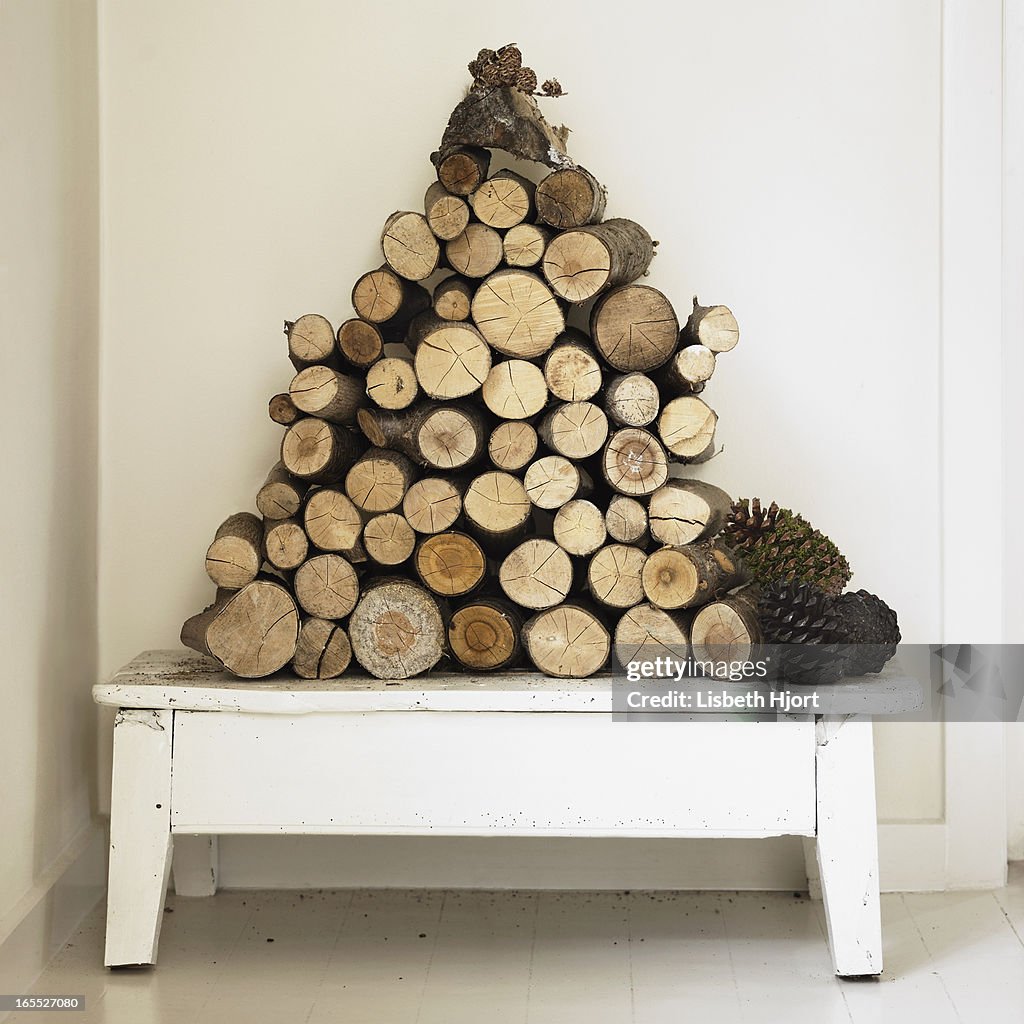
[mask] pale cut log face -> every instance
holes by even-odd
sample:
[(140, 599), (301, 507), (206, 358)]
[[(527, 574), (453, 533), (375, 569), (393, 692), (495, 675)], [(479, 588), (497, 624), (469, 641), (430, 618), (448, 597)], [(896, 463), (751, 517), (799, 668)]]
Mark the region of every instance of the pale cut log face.
[(386, 262), (398, 275), (412, 281), (420, 281), (430, 276), (437, 267), (440, 253), (437, 239), (423, 215), (412, 212), (404, 212), (391, 216), (382, 237), (382, 246)]
[(595, 192), (594, 184), (587, 175), (573, 168), (567, 168), (553, 172), (538, 185), (536, 196), (538, 214), (544, 222), (560, 229), (568, 229), (581, 226), (589, 222), (600, 205), (600, 198)]
[(401, 283), (391, 271), (386, 269), (379, 269), (363, 275), (357, 282), (353, 290), (353, 303), (362, 318), (371, 323), (384, 323), (396, 315), (402, 303), (403, 291)]
[(685, 396), (672, 400), (663, 407), (658, 418), (658, 430), (665, 447), (674, 454), (683, 458), (693, 458), (703, 453), (713, 441), (718, 417), (701, 399), (693, 396)]
[(535, 610), (551, 608), (565, 600), (572, 583), (573, 570), (568, 554), (552, 541), (544, 538), (531, 538), (518, 546), (503, 560), (499, 572), (499, 581), (506, 595), (517, 604)]
[(480, 389), (491, 369), (491, 354), (487, 345), (476, 330), (468, 324), (453, 323), (430, 332), (417, 347), (415, 355), (415, 372), (424, 393), (434, 398), (447, 399), (465, 397)]
[(508, 359), (492, 367), (482, 387), (482, 397), (486, 405), (495, 415), (508, 420), (526, 419), (539, 413), (547, 403), (548, 391), (543, 372), (534, 364), (522, 359)]
[(595, 404), (588, 402), (572, 402), (561, 406), (552, 415), (549, 428), (552, 445), (557, 448), (558, 453), (570, 458), (579, 459), (591, 456), (598, 452), (608, 437), (608, 422), (605, 412)]
[(359, 596), (358, 578), (352, 565), (344, 558), (336, 554), (325, 554), (313, 557), (301, 565), (295, 575), (296, 596), (303, 609), (312, 616), (328, 619), (339, 619), (349, 614), (354, 608)]
[(611, 269), (611, 257), (603, 241), (588, 232), (580, 231), (568, 231), (553, 238), (546, 251), (543, 262), (544, 274), (556, 295), (572, 303), (582, 302), (598, 294), (609, 281)]
[(642, 573), (642, 590), (648, 601), (657, 607), (663, 609), (680, 609), (688, 604), (696, 591), (699, 581), (697, 572), (692, 562), (683, 555), (668, 547), (652, 553), (646, 561)]
[(735, 348), (739, 340), (739, 328), (735, 317), (729, 308), (720, 305), (711, 308), (702, 318), (697, 331), (699, 341), (713, 352), (727, 352)]
[(375, 515), (366, 525), (363, 532), (363, 542), (369, 556), (378, 564), (390, 566), (399, 565), (410, 558), (415, 548), (415, 534), (411, 526), (402, 515), (392, 512)]
[(628, 608), (642, 601), (644, 594), (641, 577), (647, 558), (646, 554), (637, 547), (620, 544), (612, 544), (600, 550), (592, 557), (588, 571), (588, 581), (594, 597), (603, 604), (616, 608)]
[(534, 663), (541, 671), (562, 678), (581, 678), (591, 675), (605, 665), (610, 651), (610, 638), (608, 632), (591, 612), (571, 605), (563, 605), (544, 612), (531, 620), (525, 632), (527, 650)]
[(536, 358), (548, 351), (565, 328), (564, 314), (551, 291), (536, 274), (520, 270), (505, 270), (487, 277), (474, 294), (471, 310), (473, 319), (489, 344), (503, 354), (528, 359)]
[(538, 439), (536, 431), (530, 424), (518, 421), (500, 423), (492, 432), (489, 439), (488, 449), (491, 460), (500, 470), (517, 471), (528, 465), (536, 453), (538, 446)]
[(584, 556), (592, 554), (604, 544), (607, 537), (605, 518), (600, 509), (592, 502), (584, 499), (575, 499), (569, 501), (557, 510), (553, 526), (554, 536), (559, 545), (571, 555)]
[(344, 322), (338, 330), (338, 347), (347, 360), (357, 367), (368, 367), (380, 358), (383, 348), (383, 341), (379, 331), (370, 323), (357, 318)]
[(433, 667), (442, 657), (445, 629), (437, 603), (422, 587), (407, 581), (395, 580), (378, 585), (367, 591), (354, 610), (349, 621), (349, 636), (354, 656), (376, 678), (399, 679), (409, 678)]
[(293, 664), (296, 674), (306, 679), (331, 679), (341, 675), (351, 662), (351, 647), (344, 631), (337, 623), (317, 618), (309, 618), (302, 624)]
[(700, 609), (695, 616), (692, 627), (693, 649), (693, 658), (715, 660), (750, 661), (755, 647), (751, 642), (750, 633), (739, 614), (727, 604), (715, 602)]
[(605, 517), (605, 523), (609, 536), (620, 543), (636, 543), (643, 539), (648, 529), (647, 509), (638, 500), (617, 493), (610, 501)]
[(501, 260), (503, 253), (502, 239), (498, 232), (484, 224), (472, 223), (467, 226), (466, 230), (446, 245), (446, 256), (449, 263), (456, 272), (466, 277), (476, 279), (485, 277), (496, 269)]
[(681, 618), (649, 603), (641, 603), (629, 609), (623, 614), (616, 627), (614, 637), (616, 660), (623, 666), (639, 657), (650, 660), (658, 656), (667, 656), (679, 659), (685, 658), (689, 651), (689, 636)]
[(510, 177), (496, 177), (484, 182), (472, 196), (470, 201), (474, 212), (481, 222), (498, 229), (507, 229), (519, 224), (526, 218), (530, 211), (530, 196), (520, 182)]
[(490, 471), (482, 474), (473, 481), (465, 495), (464, 504), (467, 517), (475, 524), (495, 532), (512, 530), (521, 526), (529, 519), (531, 512), (531, 503), (523, 483), (509, 473), (501, 471)]
[(449, 625), (449, 642), (455, 657), (465, 667), (477, 670), (489, 670), (505, 664), (514, 654), (518, 641), (515, 625), (499, 609), (483, 604), (470, 604), (454, 612)]
[(468, 464), (474, 457), (477, 451), (476, 427), (461, 410), (443, 408), (431, 413), (418, 430), (418, 446), (428, 463), (438, 469), (445, 470), (457, 469)]
[(603, 372), (594, 354), (581, 344), (556, 345), (549, 353), (545, 366), (545, 378), (551, 393), (561, 400), (569, 402), (589, 400), (597, 394), (603, 384)]
[(293, 355), (306, 362), (319, 362), (329, 357), (333, 351), (334, 343), (333, 328), (326, 318), (318, 314), (307, 314), (302, 316), (292, 324), (288, 332), (289, 348)]
[(662, 365), (672, 356), (678, 342), (679, 324), (672, 305), (660, 291), (645, 285), (630, 284), (611, 290), (596, 306), (592, 315), (592, 335), (595, 344), (609, 364), (622, 371), (647, 371)]
[(410, 525), (417, 533), (432, 534), (442, 532), (453, 525), (462, 511), (462, 499), (456, 487), (450, 482), (439, 477), (428, 477), (414, 483), (407, 492), (403, 502), (403, 512)]
[(236, 594), (208, 628), (206, 638), (211, 654), (237, 675), (244, 678), (257, 678), (268, 675), (282, 668), (293, 656), (298, 636), (299, 620), (295, 604), (284, 588), (276, 584), (255, 581)]
[(524, 479), (525, 488), (531, 502), (539, 508), (550, 510), (558, 509), (575, 497), (580, 488), (580, 474), (577, 468), (565, 457), (553, 455), (536, 460), (527, 470)]
[(305, 528), (310, 539), (320, 550), (334, 552), (350, 550), (357, 542), (362, 528), (362, 521), (358, 509), (347, 495), (333, 488), (320, 488), (310, 495), (304, 511)]
[(609, 441), (605, 451), (603, 462), (606, 477), (610, 485), (619, 492), (631, 496), (652, 494), (668, 480), (668, 462), (664, 450), (654, 436), (642, 428), (626, 428), (615, 433)]
[(506, 263), (511, 267), (523, 268), (536, 266), (542, 259), (547, 240), (545, 234), (533, 224), (518, 224), (506, 232), (503, 242)]
[(457, 597), (470, 592), (482, 581), (486, 570), (486, 559), (478, 543), (466, 534), (456, 533), (439, 533), (428, 537), (421, 542), (416, 554), (416, 568), (422, 580), (434, 592), (445, 597)]

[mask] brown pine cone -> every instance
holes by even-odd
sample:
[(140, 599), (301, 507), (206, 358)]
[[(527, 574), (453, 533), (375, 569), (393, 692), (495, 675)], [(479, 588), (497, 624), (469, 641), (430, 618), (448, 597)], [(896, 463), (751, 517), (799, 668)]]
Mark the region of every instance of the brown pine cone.
[(516, 82), (516, 87), (520, 90), (526, 93), (531, 94), (535, 92), (537, 88), (537, 77), (535, 72), (528, 67), (524, 67), (518, 72)]

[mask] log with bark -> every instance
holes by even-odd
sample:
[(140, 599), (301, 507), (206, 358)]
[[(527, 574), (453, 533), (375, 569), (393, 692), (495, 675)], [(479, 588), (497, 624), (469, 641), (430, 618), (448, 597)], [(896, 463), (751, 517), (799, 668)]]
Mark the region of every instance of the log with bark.
[(308, 538), (300, 518), (293, 517), (286, 519), (265, 519), (264, 524), (264, 553), (266, 561), (277, 570), (290, 571), (295, 569), (308, 557)]
[(430, 313), (410, 332), (410, 339), (415, 345), (414, 369), (420, 387), (431, 398), (448, 400), (465, 397), (480, 389), (491, 369), (492, 361), (491, 351), (481, 332), (470, 322), (444, 321), (436, 318)]
[(561, 230), (579, 227), (601, 221), (604, 214), (607, 198), (607, 191), (588, 170), (578, 166), (555, 170), (540, 182), (536, 190), (536, 204), (539, 218), (548, 225)]
[(338, 488), (322, 487), (312, 492), (305, 505), (303, 520), (306, 533), (313, 545), (321, 551), (342, 553), (354, 561), (350, 553), (361, 550), (360, 538), (364, 522), (358, 509), (349, 497)]
[(747, 586), (722, 599), (706, 605), (697, 612), (691, 626), (692, 657), (698, 661), (733, 662), (748, 662), (756, 660), (763, 640), (763, 636), (758, 617), (756, 595), (751, 587)]
[(608, 535), (615, 541), (645, 547), (649, 538), (647, 509), (640, 501), (623, 494), (614, 494), (609, 501), (604, 518)]
[(696, 394), (703, 390), (704, 386), (714, 373), (716, 362), (716, 356), (712, 350), (701, 344), (691, 344), (679, 349), (664, 366), (652, 375), (661, 388), (669, 395)]
[(407, 561), (413, 554), (416, 544), (416, 536), (412, 527), (403, 515), (396, 512), (386, 512), (374, 516), (365, 525), (362, 537), (363, 545), (369, 558), (376, 564), (388, 567), (397, 566)]
[(481, 396), (488, 409), (497, 416), (509, 420), (527, 419), (542, 411), (547, 403), (549, 395), (543, 372), (538, 366), (526, 360), (512, 358), (493, 365), (481, 388)]
[(729, 308), (723, 305), (707, 306), (699, 305), (697, 297), (693, 297), (693, 311), (682, 330), (683, 345), (702, 344), (714, 353), (731, 351), (737, 345), (739, 338), (739, 328), (735, 317)]
[(462, 489), (455, 481), (442, 477), (423, 477), (411, 485), (405, 496), (402, 507), (405, 518), (417, 533), (434, 534), (450, 529), (457, 521), (462, 512)]
[(284, 330), (288, 340), (288, 347), (290, 359), (297, 370), (305, 366), (329, 361), (334, 356), (334, 332), (331, 323), (324, 317), (318, 314), (306, 314), (293, 321), (285, 321)]
[(380, 578), (369, 583), (352, 613), (348, 625), (349, 638), (355, 659), (373, 676), (383, 679), (406, 679), (433, 668), (444, 655), (445, 628), (441, 607), (436, 599), (423, 587), (403, 579)]
[(504, 261), (508, 266), (518, 268), (528, 268), (537, 266), (540, 262), (552, 234), (537, 224), (521, 223), (506, 231), (503, 238)]
[(449, 192), (441, 182), (437, 181), (429, 186), (425, 195), (424, 208), (426, 221), (437, 238), (444, 241), (448, 241), (456, 237), (464, 231), (470, 221), (470, 209), (465, 199)]
[(421, 539), (416, 547), (414, 562), (416, 573), (426, 587), (438, 595), (448, 598), (466, 595), (480, 585), (485, 576), (487, 568), (486, 556), (479, 543), (470, 535), (457, 531), (447, 531), (429, 535)]
[(650, 603), (659, 608), (674, 610), (694, 607), (706, 603), (738, 585), (741, 580), (741, 568), (732, 552), (714, 541), (675, 547), (664, 547), (651, 553), (644, 566), (642, 578), (643, 594)]
[(545, 415), (538, 426), (539, 437), (551, 451), (571, 459), (582, 459), (596, 454), (608, 438), (608, 422), (606, 414), (599, 406), (586, 401), (559, 404)]
[(677, 347), (679, 331), (678, 319), (670, 302), (662, 292), (646, 285), (628, 284), (608, 292), (596, 303), (591, 312), (590, 325), (593, 343), (609, 365), (622, 372), (651, 370), (667, 362)]
[(446, 243), (445, 254), (447, 263), (457, 274), (474, 279), (484, 278), (498, 267), (503, 255), (503, 245), (502, 236), (494, 229), (481, 223), (473, 222), (456, 238)]
[(656, 384), (647, 376), (637, 371), (612, 378), (607, 385), (604, 401), (604, 406), (610, 420), (621, 426), (636, 427), (644, 427), (653, 422), (658, 415), (660, 407), (660, 398)]
[(440, 282), (435, 288), (433, 294), (433, 309), (436, 315), (444, 320), (455, 321), (463, 321), (469, 319), (472, 299), (476, 286), (469, 280), (458, 275), (453, 275)]
[(283, 438), (281, 450), (281, 460), (292, 475), (308, 482), (328, 483), (338, 480), (356, 460), (365, 446), (356, 435), (344, 427), (333, 424), (317, 417), (306, 417), (291, 425)]
[(226, 589), (239, 589), (255, 579), (263, 562), (263, 528), (261, 520), (250, 512), (238, 512), (227, 519), (218, 527), (213, 541), (207, 550), (205, 564), (207, 575), (218, 587)]
[(453, 656), (463, 667), (475, 671), (488, 671), (511, 668), (518, 660), (521, 652), (522, 614), (512, 603), (498, 598), (482, 597), (469, 600), (453, 613), (448, 625), (448, 642)]
[(681, 613), (668, 611), (648, 603), (641, 603), (627, 610), (618, 621), (614, 633), (614, 647), (615, 659), (621, 667), (635, 660), (651, 661), (658, 657), (670, 657), (683, 662), (689, 655), (689, 638), (688, 617)]
[(478, 221), (497, 229), (508, 229), (533, 218), (535, 214), (534, 198), (535, 184), (512, 170), (501, 170), (483, 182), (470, 198), (470, 204)]
[(316, 618), (307, 618), (301, 626), (294, 656), (292, 660), (292, 668), (301, 679), (333, 679), (343, 674), (351, 662), (351, 646), (344, 630), (337, 622)]
[(716, 453), (714, 444), (717, 415), (701, 398), (689, 395), (675, 398), (663, 406), (658, 417), (658, 433), (667, 450), (681, 462), (690, 463), (700, 463), (708, 460)]
[(351, 318), (340, 325), (337, 334), (337, 348), (345, 363), (357, 370), (367, 370), (383, 357), (385, 344), (403, 341), (406, 324), (393, 320), (378, 325), (359, 318)]
[(654, 243), (645, 229), (631, 220), (617, 218), (598, 224), (570, 229), (555, 236), (548, 245), (542, 263), (545, 278), (559, 297), (573, 303), (580, 303), (594, 297), (604, 290), (633, 282), (646, 272), (654, 256)]
[(269, 675), (284, 667), (294, 655), (299, 631), (299, 617), (295, 602), (286, 587), (277, 581), (262, 577), (248, 583), (239, 590), (219, 589), (213, 604), (184, 623), (180, 638), (184, 645), (215, 659), (229, 671), (242, 678), (257, 678)]
[(440, 257), (440, 250), (437, 238), (423, 214), (407, 211), (395, 212), (387, 219), (382, 233), (381, 242), (385, 261), (394, 273), (407, 280), (415, 282), (421, 281), (428, 277), (437, 269)]
[(352, 306), (360, 318), (372, 324), (388, 324), (388, 331), (396, 332), (409, 323), (412, 318), (430, 307), (430, 295), (423, 286), (405, 279), (386, 265), (360, 276), (353, 288), (352, 297)]
[(279, 461), (270, 471), (264, 483), (257, 494), (255, 502), (257, 509), (265, 519), (286, 519), (296, 515), (301, 508), (307, 489), (307, 484), (291, 475), (283, 463)]
[(486, 178), (489, 169), (490, 155), (487, 149), (479, 146), (451, 145), (443, 155), (437, 154), (436, 166), (439, 183), (451, 194), (459, 196), (467, 196), (473, 193)]
[(393, 511), (400, 506), (416, 475), (416, 470), (411, 460), (402, 453), (382, 448), (371, 448), (353, 465), (346, 475), (344, 483), (345, 492), (358, 509), (369, 515)]
[(558, 399), (568, 402), (591, 400), (600, 390), (603, 382), (603, 371), (588, 338), (579, 331), (571, 330), (562, 334), (545, 357), (544, 374), (549, 391)]
[(485, 419), (479, 408), (467, 403), (447, 403), (433, 402), (416, 404), (409, 409), (397, 413), (366, 408), (359, 411), (357, 421), (362, 432), (373, 445), (401, 451), (419, 464), (443, 471), (456, 470), (470, 465), (482, 455), (488, 435)]
[(668, 481), (651, 496), (648, 510), (650, 531), (653, 538), (666, 545), (681, 546), (712, 537), (724, 527), (731, 507), (731, 498), (724, 490), (704, 481), (674, 479)]
[(268, 404), (268, 412), (271, 420), (283, 426), (287, 426), (296, 421), (301, 415), (288, 393), (281, 393), (273, 395)]
[(325, 365), (314, 365), (303, 369), (294, 376), (289, 387), (289, 393), (294, 404), (302, 413), (340, 424), (354, 425), (357, 411), (365, 404), (365, 383), (354, 377), (343, 374)]

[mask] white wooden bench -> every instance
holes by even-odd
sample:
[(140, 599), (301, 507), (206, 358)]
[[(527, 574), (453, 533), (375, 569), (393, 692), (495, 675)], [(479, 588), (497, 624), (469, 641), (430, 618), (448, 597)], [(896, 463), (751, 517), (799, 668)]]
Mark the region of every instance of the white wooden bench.
[(176, 891), (184, 895), (211, 895), (217, 890), (216, 836), (220, 834), (453, 835), (480, 836), (765, 837), (789, 834), (816, 839), (816, 863), (808, 862), (812, 893), (820, 882), (835, 972), (844, 976), (875, 975), (882, 969), (872, 735), (864, 700), (884, 690), (892, 713), (916, 707), (920, 692), (889, 673), (870, 681), (840, 684), (829, 716), (789, 716), (783, 721), (702, 721), (683, 724), (613, 722), (609, 679), (557, 680), (526, 672), (496, 676), (438, 675), (391, 683), (360, 676), (316, 683), (289, 677), (242, 682), (188, 651), (152, 651), (137, 657), (109, 682), (94, 687), (95, 701), (116, 707), (105, 964), (112, 966), (154, 964), (173, 849)]

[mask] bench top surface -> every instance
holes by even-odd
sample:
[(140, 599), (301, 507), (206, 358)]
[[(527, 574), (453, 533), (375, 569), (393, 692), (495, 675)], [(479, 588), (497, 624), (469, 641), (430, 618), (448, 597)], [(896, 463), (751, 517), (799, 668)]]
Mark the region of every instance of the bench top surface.
[[(608, 674), (581, 679), (561, 679), (526, 670), (489, 674), (434, 672), (404, 680), (380, 680), (360, 672), (329, 680), (307, 680), (282, 672), (266, 679), (244, 680), (233, 676), (210, 659), (185, 649), (145, 651), (119, 670), (110, 681), (93, 686), (94, 701), (118, 707), (283, 714), (380, 711), (562, 711), (611, 713), (612, 709), (612, 677)], [(922, 687), (893, 661), (879, 675), (850, 680), (819, 690), (829, 714), (871, 713), (893, 715), (915, 710), (922, 702)], [(750, 683), (735, 684), (736, 692), (751, 690)], [(813, 688), (790, 686), (792, 692), (814, 692)]]

